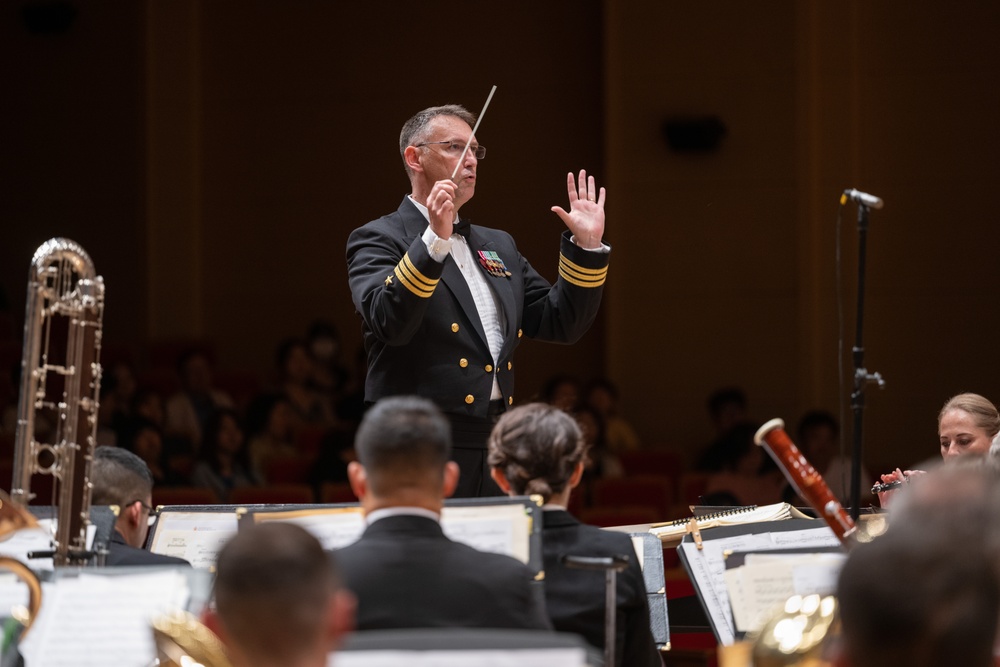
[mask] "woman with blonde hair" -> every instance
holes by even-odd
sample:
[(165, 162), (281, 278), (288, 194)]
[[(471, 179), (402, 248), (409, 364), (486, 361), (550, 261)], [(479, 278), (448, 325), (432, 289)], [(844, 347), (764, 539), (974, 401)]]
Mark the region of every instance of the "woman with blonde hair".
[[(969, 456), (984, 457), (989, 454), (993, 444), (1000, 450), (1000, 413), (995, 405), (983, 396), (973, 393), (963, 393), (950, 398), (943, 406), (938, 417), (938, 427), (941, 455), (945, 463)], [(896, 482), (905, 483), (914, 476), (924, 474), (923, 470), (910, 470), (902, 471), (898, 468), (890, 473), (881, 475), (882, 485)], [(886, 508), (896, 487), (878, 494), (881, 506)]]
[(651, 632), (647, 596), (643, 577), (629, 535), (582, 524), (567, 511), (570, 494), (583, 475), (587, 454), (587, 446), (579, 426), (571, 416), (558, 408), (543, 403), (530, 403), (505, 412), (492, 430), (488, 443), (488, 461), (493, 479), (509, 495), (540, 495), (544, 500), (542, 532), (546, 606), (555, 630), (581, 634), (589, 644), (604, 650), (604, 621), (605, 578), (603, 572), (569, 569), (561, 562), (564, 555), (598, 557), (628, 555), (629, 565), (617, 578), (616, 648), (615, 665), (633, 667), (660, 667), (662, 662)]

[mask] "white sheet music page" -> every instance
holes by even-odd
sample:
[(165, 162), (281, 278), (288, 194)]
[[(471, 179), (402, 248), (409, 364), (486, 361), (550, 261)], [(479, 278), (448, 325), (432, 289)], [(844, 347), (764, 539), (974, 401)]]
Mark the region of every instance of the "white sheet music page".
[(150, 622), (156, 614), (185, 608), (190, 595), (186, 575), (176, 569), (159, 569), (139, 574), (98, 574), (82, 573), (77, 577), (61, 577), (45, 588), (39, 627), (33, 627), (21, 648), (27, 664), (33, 667), (102, 667), (113, 665), (142, 667), (151, 663), (156, 657)]
[(217, 554), (225, 542), (238, 531), (238, 520), (235, 512), (164, 512), (159, 517), (150, 549), (154, 553), (179, 557), (189, 561), (193, 567), (207, 569), (214, 567)]
[(447, 506), (443, 507), (441, 523), (443, 531), (450, 539), (467, 544), (479, 550), (511, 556), (526, 564), (529, 559), (529, 543), (530, 521), (522, 504), (502, 504), (483, 506)]
[(735, 642), (735, 630), (725, 577), (725, 551), (741, 551), (745, 552), (808, 547), (820, 547), (839, 546), (840, 542), (831, 529), (825, 525), (821, 528), (792, 531), (779, 531), (704, 540), (702, 550), (698, 550), (694, 543), (684, 541), (678, 548), (683, 550), (692, 571), (692, 576), (704, 602), (709, 619), (718, 634), (720, 644), (727, 646)]
[(276, 520), (294, 523), (306, 529), (318, 540), (325, 549), (332, 550), (344, 547), (358, 540), (366, 527), (361, 507), (349, 508), (272, 512), (259, 512), (254, 514), (254, 519), (257, 523)]

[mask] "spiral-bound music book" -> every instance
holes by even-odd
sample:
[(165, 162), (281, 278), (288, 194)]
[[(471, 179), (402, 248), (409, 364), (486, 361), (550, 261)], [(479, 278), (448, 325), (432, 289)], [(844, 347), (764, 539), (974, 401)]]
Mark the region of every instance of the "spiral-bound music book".
[(756, 505), (726, 508), (712, 513), (678, 519), (660, 524), (652, 524), (649, 532), (657, 536), (663, 541), (671, 541), (680, 539), (687, 531), (687, 527), (693, 518), (696, 522), (699, 530), (721, 526), (727, 526), (797, 518), (805, 519), (809, 517), (796, 508), (786, 503), (777, 503), (769, 505), (757, 506)]

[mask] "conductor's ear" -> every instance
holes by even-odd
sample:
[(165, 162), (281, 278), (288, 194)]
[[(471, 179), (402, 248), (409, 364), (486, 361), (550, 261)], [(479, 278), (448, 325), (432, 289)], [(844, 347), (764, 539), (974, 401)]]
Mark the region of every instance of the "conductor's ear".
[(579, 484), (582, 478), (584, 471), (585, 467), (582, 461), (575, 466), (573, 473), (570, 478), (568, 483), (570, 488), (576, 488)]
[(350, 486), (354, 494), (359, 500), (363, 500), (367, 492), (367, 477), (366, 470), (360, 462), (353, 461), (348, 464), (347, 470)]
[(404, 150), (403, 155), (404, 161), (411, 171), (416, 172), (421, 172), (423, 171), (420, 159), (420, 149), (414, 146), (409, 146)]

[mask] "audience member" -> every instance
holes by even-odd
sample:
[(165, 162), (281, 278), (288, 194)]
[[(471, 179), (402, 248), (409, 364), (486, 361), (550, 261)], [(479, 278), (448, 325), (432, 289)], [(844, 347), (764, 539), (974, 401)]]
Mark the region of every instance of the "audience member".
[[(950, 398), (941, 409), (938, 418), (938, 427), (941, 457), (946, 463), (965, 456), (983, 457), (989, 452), (993, 439), (1000, 436), (1000, 414), (997, 409), (988, 399), (973, 393), (963, 393)], [(882, 483), (906, 482), (912, 477), (923, 474), (923, 470), (910, 470), (902, 471), (898, 468), (891, 472), (880, 476)], [(878, 494), (881, 507), (887, 508), (897, 490), (893, 489)]]
[(145, 462), (135, 454), (119, 447), (97, 447), (94, 451), (90, 474), (92, 486), (91, 505), (113, 505), (119, 508), (117, 519), (108, 549), (106, 565), (190, 565), (187, 561), (174, 557), (152, 553), (142, 548), (146, 540), (152, 503), (153, 478)]
[(263, 394), (256, 397), (247, 408), (247, 423), (249, 436), (249, 449), (252, 468), (265, 482), (270, 482), (266, 472), (270, 463), (276, 460), (300, 459), (300, 453), (293, 441), (291, 409), (287, 398), (282, 392)]
[(293, 429), (297, 432), (305, 427), (330, 428), (335, 422), (329, 397), (317, 391), (313, 384), (314, 372), (316, 366), (304, 340), (294, 338), (285, 340), (279, 345), (276, 357), (279, 375), (279, 388), (287, 395)]
[(307, 348), (313, 361), (313, 371), (310, 383), (315, 390), (322, 394), (331, 405), (335, 405), (346, 388), (351, 375), (341, 362), (342, 347), (339, 332), (334, 324), (329, 321), (320, 319), (314, 321), (309, 327), (306, 337)]
[(618, 411), (619, 395), (617, 388), (608, 378), (595, 378), (590, 381), (584, 393), (584, 402), (601, 416), (605, 425), (605, 431), (608, 448), (611, 453), (617, 455), (640, 449), (640, 443), (639, 438), (631, 424), (621, 417)]
[(350, 483), (366, 514), (367, 528), (358, 541), (335, 552), (346, 585), (358, 598), (357, 629), (460, 627), (552, 629), (539, 591), (533, 590), (531, 569), (509, 556), (481, 552), (445, 537), (439, 522), (444, 500), (455, 488), (460, 469), (449, 459), (451, 444), (449, 421), (428, 399), (404, 396), (381, 399), (365, 414), (355, 442), (359, 460), (348, 465)]
[(706, 401), (706, 405), (710, 421), (717, 437), (723, 436), (733, 427), (748, 421), (748, 401), (745, 393), (741, 388), (733, 386), (720, 388), (712, 392)]
[(217, 559), (214, 593), (215, 608), (204, 612), (204, 622), (224, 643), (232, 667), (326, 667), (329, 655), (339, 644), (342, 637), (353, 629), (354, 600), (352, 595), (341, 588), (336, 568), (315, 538), (303, 528), (292, 523), (270, 522), (251, 526), (240, 531), (223, 546)]
[[(843, 506), (850, 507), (851, 456), (841, 453), (840, 431), (837, 419), (829, 412), (822, 410), (813, 410), (804, 414), (798, 424), (796, 444), (808, 461), (823, 477), (827, 485)], [(863, 493), (867, 494), (875, 478), (861, 465), (860, 482)]]
[(579, 379), (571, 375), (559, 373), (548, 378), (539, 391), (538, 397), (540, 401), (554, 406), (567, 412), (573, 411), (580, 402), (581, 386)]
[(233, 488), (260, 485), (260, 481), (250, 462), (249, 450), (236, 411), (229, 409), (221, 409), (214, 412), (206, 424), (198, 461), (191, 476), (191, 485), (211, 489), (219, 503), (229, 503), (229, 494)]
[(164, 432), (169, 437), (176, 436), (186, 439), (196, 451), (200, 447), (203, 428), (209, 417), (217, 408), (232, 408), (234, 404), (230, 396), (224, 392), (213, 387), (211, 364), (206, 354), (199, 350), (189, 350), (179, 357), (177, 368), (182, 387), (181, 391), (169, 398), (165, 407)]
[(730, 506), (761, 505), (781, 502), (787, 483), (781, 471), (763, 448), (754, 444), (753, 438), (757, 430), (756, 424), (742, 423), (733, 426), (704, 453), (697, 469), (711, 473), (707, 479), (701, 504)]
[(124, 424), (117, 437), (118, 446), (136, 454), (147, 466), (156, 484), (167, 486), (188, 483), (184, 471), (167, 465), (164, 460), (162, 433), (156, 424), (142, 417), (134, 417)]
[(572, 490), (579, 484), (584, 471), (587, 444), (577, 423), (561, 410), (540, 402), (514, 408), (500, 417), (489, 439), (489, 462), (494, 480), (507, 493), (513, 495), (539, 494), (544, 499), (543, 546), (546, 606), (555, 630), (580, 634), (592, 645), (603, 650), (605, 644), (604, 625), (605, 578), (602, 572), (571, 569), (561, 562), (564, 555), (603, 557), (626, 555), (629, 559), (629, 567), (617, 577), (615, 665), (629, 667), (660, 666), (662, 662), (651, 633), (647, 597), (643, 575), (629, 536), (580, 523), (566, 510)]
[(148, 387), (139, 387), (133, 394), (130, 406), (130, 413), (132, 417), (141, 417), (155, 424), (162, 429), (165, 417), (164, 413), (165, 411), (163, 400), (160, 394)]

